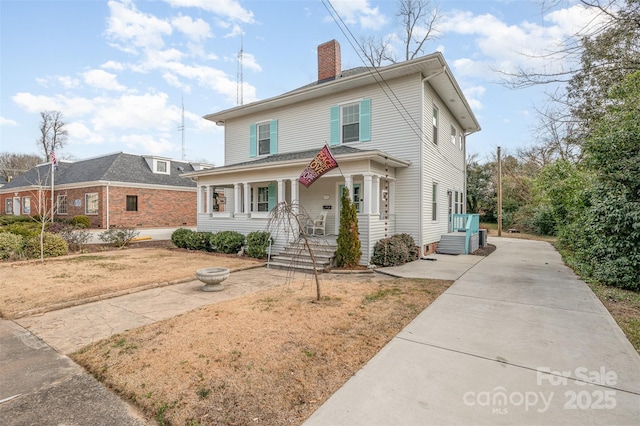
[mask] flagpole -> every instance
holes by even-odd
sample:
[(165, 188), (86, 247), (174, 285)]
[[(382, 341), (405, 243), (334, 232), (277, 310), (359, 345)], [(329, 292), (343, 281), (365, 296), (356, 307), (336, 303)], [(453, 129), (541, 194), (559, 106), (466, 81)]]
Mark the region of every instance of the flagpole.
[[(337, 168), (338, 168), (340, 173), (343, 178), (345, 177), (344, 174), (341, 169), (338, 162), (336, 161)], [(333, 153), (332, 153), (329, 145), (326, 139), (325, 140), (325, 145), (333, 157)]]
[[(55, 166), (54, 164), (55, 162), (54, 158), (55, 154), (55, 152), (51, 158), (51, 218), (50, 216), (52, 224), (53, 223), (54, 213), (54, 180), (55, 172), (54, 174)], [(54, 152), (53, 147), (52, 148), (52, 152)]]

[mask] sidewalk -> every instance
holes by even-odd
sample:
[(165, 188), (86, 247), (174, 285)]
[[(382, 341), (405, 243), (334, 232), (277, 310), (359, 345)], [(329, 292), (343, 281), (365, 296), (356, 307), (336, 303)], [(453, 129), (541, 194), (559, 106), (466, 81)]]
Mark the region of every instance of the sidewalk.
[(549, 243), (503, 238), (489, 241), (499, 247), (495, 252), (472, 267), (443, 294), (402, 331), (307, 420), (306, 425), (543, 424), (638, 424), (640, 417), (640, 358), (608, 312), (584, 282), (580, 281), (564, 263)]

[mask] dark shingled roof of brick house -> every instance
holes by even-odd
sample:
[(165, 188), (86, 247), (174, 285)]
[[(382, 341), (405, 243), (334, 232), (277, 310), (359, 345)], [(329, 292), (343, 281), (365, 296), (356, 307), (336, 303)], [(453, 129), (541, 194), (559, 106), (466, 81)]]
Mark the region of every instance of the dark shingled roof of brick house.
[[(180, 177), (180, 174), (195, 171), (191, 163), (172, 160), (168, 160), (170, 174), (153, 173), (143, 156), (123, 153), (114, 154), (73, 162), (62, 161), (58, 163), (58, 169), (54, 175), (56, 185), (101, 181), (133, 183), (134, 184), (186, 187), (196, 187), (196, 183), (187, 178)], [(50, 182), (51, 164), (43, 164), (32, 169), (3, 186), (2, 189), (16, 188), (34, 185), (44, 185)]]

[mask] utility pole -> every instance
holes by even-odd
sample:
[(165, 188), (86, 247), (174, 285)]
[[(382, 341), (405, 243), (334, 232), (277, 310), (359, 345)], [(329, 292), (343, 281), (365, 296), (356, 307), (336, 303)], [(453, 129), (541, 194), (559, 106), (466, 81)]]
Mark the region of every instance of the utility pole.
[(497, 150), (498, 168), (498, 203), (497, 207), (498, 211), (498, 235), (500, 238), (502, 231), (502, 184), (501, 161), (501, 147), (498, 146)]

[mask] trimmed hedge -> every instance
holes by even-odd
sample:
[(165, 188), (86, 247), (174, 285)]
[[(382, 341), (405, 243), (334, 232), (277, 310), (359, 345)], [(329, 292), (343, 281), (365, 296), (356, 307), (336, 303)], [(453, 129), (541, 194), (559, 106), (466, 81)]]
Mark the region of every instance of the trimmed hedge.
[(186, 228), (178, 228), (173, 232), (171, 236), (171, 240), (176, 247), (181, 248), (187, 248), (187, 243), (190, 236), (194, 231)]
[(211, 236), (211, 245), (215, 248), (215, 252), (216, 251), (227, 254), (235, 254), (239, 252), (245, 242), (245, 236), (237, 231), (221, 231)]
[(384, 267), (393, 266), (398, 266), (417, 259), (418, 258), (419, 250), (414, 241), (413, 237), (408, 234), (397, 234), (385, 239), (380, 240), (375, 244), (372, 259), (372, 263), (378, 266)]
[(255, 231), (248, 234), (246, 239), (247, 245), (247, 255), (253, 258), (261, 259), (266, 257), (268, 253), (269, 244), (274, 242), (269, 232)]
[[(43, 257), (54, 257), (66, 255), (68, 252), (68, 246), (66, 241), (60, 236), (56, 234), (45, 232), (43, 235)], [(29, 238), (25, 245), (25, 252), (29, 258), (36, 258), (40, 257), (40, 235)]]
[(11, 260), (20, 258), (22, 256), (24, 249), (24, 238), (20, 235), (5, 232), (0, 234), (0, 259), (5, 260)]
[(77, 215), (72, 218), (69, 223), (73, 226), (78, 227), (90, 228), (91, 224), (91, 221), (89, 217), (84, 215)]

